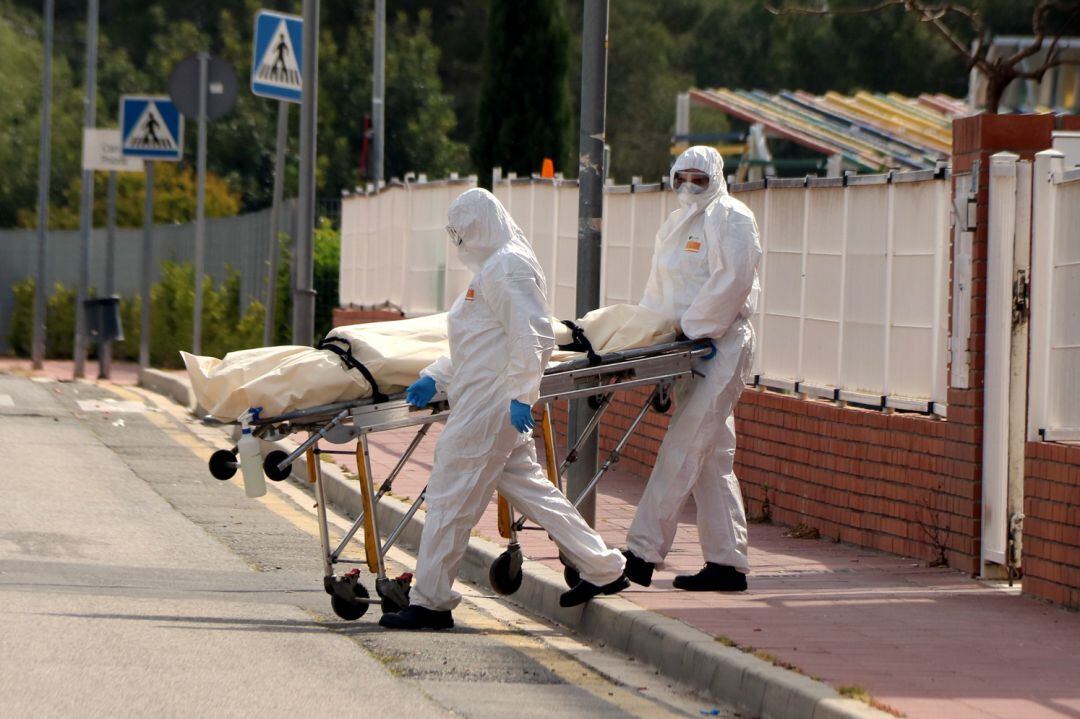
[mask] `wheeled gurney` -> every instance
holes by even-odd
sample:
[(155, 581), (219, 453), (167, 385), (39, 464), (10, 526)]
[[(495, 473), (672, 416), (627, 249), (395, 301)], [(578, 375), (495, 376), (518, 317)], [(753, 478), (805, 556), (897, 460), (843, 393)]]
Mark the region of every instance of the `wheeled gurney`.
[[(371, 604), (380, 603), (384, 611), (396, 611), (408, 604), (409, 575), (394, 579), (386, 576), (385, 557), (423, 502), (426, 490), (421, 492), (383, 541), (375, 506), (386, 493), (435, 422), (445, 421), (450, 410), (443, 394), (436, 395), (426, 409), (416, 409), (407, 404), (403, 392), (386, 396), (377, 391), (370, 398), (313, 407), (255, 419), (252, 432), (264, 440), (278, 440), (299, 432), (309, 435), (292, 453), (277, 450), (265, 455), (263, 469), (271, 480), (280, 481), (290, 476), (293, 463), (306, 456), (308, 479), (315, 491), (324, 575), (324, 590), (330, 595), (333, 611), (341, 618), (352, 621), (363, 615)], [(597, 430), (615, 392), (652, 387), (629, 426), (582, 491), (573, 501), (576, 507), (590, 495), (604, 474), (618, 461), (625, 446), (649, 411), (665, 412), (670, 408), (673, 385), (694, 372), (692, 360), (711, 351), (709, 340), (685, 340), (598, 355), (589, 349), (587, 355), (547, 368), (542, 379), (539, 403), (542, 409), (541, 431), (549, 479), (562, 490), (565, 471), (578, 459), (578, 450)], [(319, 454), (352, 454), (348, 451), (320, 449), (320, 442), (341, 444), (357, 439), (355, 452), (363, 507), (350, 528), (332, 548)], [(522, 558), (516, 535), (524, 526), (524, 517), (515, 519), (513, 509), (499, 496), (499, 532), (510, 544), (492, 565), (488, 576), (495, 591), (510, 595), (520, 587)], [(416, 433), (388, 476), (377, 487), (371, 468), (368, 438), (371, 433), (416, 426)], [(559, 462), (550, 404), (555, 401), (586, 398), (595, 412)], [(234, 449), (217, 451), (210, 459), (210, 472), (219, 479), (229, 479), (238, 467)], [(359, 568), (340, 575), (334, 573), (337, 564), (365, 564), (376, 577), (374, 599), (360, 581)], [(362, 529), (364, 558), (359, 560), (344, 556), (346, 548)], [(575, 581), (575, 568), (566, 566), (567, 582)]]

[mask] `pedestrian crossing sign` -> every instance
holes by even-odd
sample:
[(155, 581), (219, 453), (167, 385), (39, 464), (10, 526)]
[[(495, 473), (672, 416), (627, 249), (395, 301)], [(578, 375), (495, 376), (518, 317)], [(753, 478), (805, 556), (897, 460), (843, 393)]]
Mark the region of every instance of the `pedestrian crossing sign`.
[(122, 96), (120, 112), (122, 139), (122, 152), (124, 156), (153, 160), (178, 161), (182, 158), (183, 117), (168, 96)]
[(260, 96), (299, 103), (302, 97), (302, 17), (263, 10), (256, 15), (251, 83), (253, 93)]

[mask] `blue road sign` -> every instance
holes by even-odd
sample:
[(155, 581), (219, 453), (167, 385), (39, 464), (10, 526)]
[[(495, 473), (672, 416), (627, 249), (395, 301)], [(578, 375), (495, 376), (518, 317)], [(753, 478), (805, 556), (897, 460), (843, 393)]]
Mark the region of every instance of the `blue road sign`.
[(256, 14), (251, 83), (252, 92), (257, 95), (280, 100), (300, 103), (302, 98), (302, 17), (263, 10)]
[(122, 142), (122, 152), (124, 156), (154, 160), (177, 161), (182, 158), (183, 117), (168, 96), (122, 96), (120, 111)]

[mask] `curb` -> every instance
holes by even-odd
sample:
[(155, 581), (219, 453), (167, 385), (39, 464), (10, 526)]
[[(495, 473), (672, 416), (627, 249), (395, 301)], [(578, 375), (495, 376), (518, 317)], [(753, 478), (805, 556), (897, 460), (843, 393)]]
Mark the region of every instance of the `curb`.
[[(601, 644), (632, 656), (667, 676), (688, 686), (717, 701), (734, 705), (743, 715), (767, 719), (893, 719), (891, 715), (855, 699), (845, 698), (828, 685), (720, 643), (712, 636), (682, 622), (638, 606), (619, 596), (606, 597), (569, 610), (558, 606), (558, 597), (566, 588), (561, 574), (539, 562), (524, 558), (522, 585), (510, 600)], [(459, 578), (489, 588), (488, 569), (505, 548), (485, 538), (472, 536), (459, 570)], [(339, 466), (324, 462), (322, 466), (326, 499), (353, 519), (362, 505), (358, 482), (348, 479)], [(387, 494), (376, 506), (380, 527), (396, 526), (410, 506)], [(396, 543), (416, 552), (419, 543), (425, 516), (420, 510), (404, 528)], [(306, 459), (302, 456), (293, 464), (292, 483), (308, 488)], [(263, 447), (291, 451), (295, 446), (290, 442), (265, 442)]]
[(138, 385), (144, 388), (167, 397), (178, 404), (200, 416), (195, 407), (194, 392), (186, 379), (171, 373), (150, 368), (140, 367), (138, 373)]

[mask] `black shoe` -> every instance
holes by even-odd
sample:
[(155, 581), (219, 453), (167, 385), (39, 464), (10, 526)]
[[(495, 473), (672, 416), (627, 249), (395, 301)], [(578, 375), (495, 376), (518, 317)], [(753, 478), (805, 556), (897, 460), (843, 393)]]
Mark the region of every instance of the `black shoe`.
[(675, 577), (673, 584), (674, 588), (690, 591), (711, 591), (728, 592), (747, 591), (747, 585), (746, 574), (738, 571), (734, 567), (707, 562), (703, 569), (694, 575), (680, 575)]
[(422, 630), (427, 629), (436, 630), (449, 629), (455, 627), (451, 610), (438, 611), (415, 605), (410, 605), (398, 612), (383, 614), (379, 622), (381, 627), (393, 629)]
[(639, 557), (629, 550), (623, 550), (622, 553), (626, 559), (626, 563), (624, 571), (627, 578), (631, 581), (642, 586), (647, 587), (651, 585), (652, 576), (654, 568), (654, 564)]
[(623, 575), (614, 581), (601, 587), (581, 579), (572, 589), (560, 595), (560, 607), (570, 607), (580, 605), (601, 594), (608, 595), (615, 594), (629, 587), (631, 582)]

